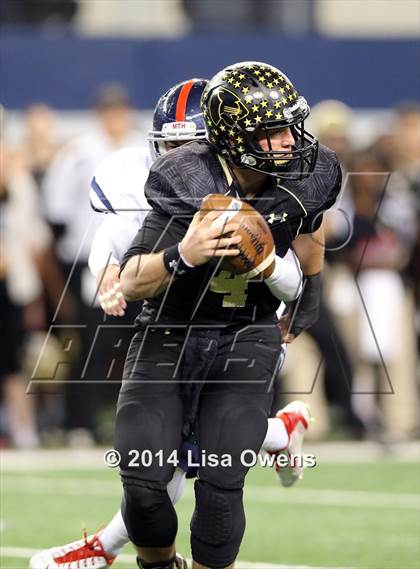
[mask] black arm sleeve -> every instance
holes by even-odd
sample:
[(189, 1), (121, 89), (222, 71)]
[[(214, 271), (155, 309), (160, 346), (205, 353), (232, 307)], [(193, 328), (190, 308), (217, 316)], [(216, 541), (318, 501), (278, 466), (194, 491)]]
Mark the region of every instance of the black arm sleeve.
[(303, 290), (300, 296), (290, 307), (291, 313), (289, 332), (297, 336), (304, 330), (309, 328), (318, 320), (321, 295), (321, 272), (315, 275), (305, 276)]
[(135, 237), (130, 247), (124, 255), (120, 272), (122, 271), (130, 258), (137, 255), (151, 253), (156, 253), (181, 241), (185, 234), (188, 225), (179, 221), (176, 217), (172, 217), (156, 211), (151, 211), (146, 217), (142, 226)]

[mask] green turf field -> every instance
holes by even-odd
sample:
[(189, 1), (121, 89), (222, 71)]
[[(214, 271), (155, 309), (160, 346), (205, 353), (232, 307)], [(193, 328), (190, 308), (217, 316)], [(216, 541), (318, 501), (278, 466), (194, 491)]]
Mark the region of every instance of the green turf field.
[[(313, 567), (361, 567), (379, 569), (420, 569), (419, 539), (420, 521), (418, 494), (420, 477), (418, 464), (381, 459), (373, 463), (322, 463), (306, 472), (305, 479), (293, 488), (282, 489), (271, 469), (255, 468), (249, 473), (246, 494), (247, 528), (240, 554), (240, 560), (253, 563), (241, 566), (259, 569), (266, 563), (279, 567), (303, 565)], [(97, 467), (86, 470), (5, 470), (1, 476), (1, 567), (27, 567), (28, 549), (37, 549), (65, 543), (79, 538), (84, 526), (91, 532), (111, 518), (118, 507), (120, 488), (117, 470)], [(193, 504), (192, 483), (189, 481), (182, 500), (177, 506), (180, 522), (178, 550), (189, 556), (188, 526)], [(115, 563), (116, 568), (135, 567), (134, 556), (131, 563), (127, 557), (132, 551), (127, 546), (123, 560)]]

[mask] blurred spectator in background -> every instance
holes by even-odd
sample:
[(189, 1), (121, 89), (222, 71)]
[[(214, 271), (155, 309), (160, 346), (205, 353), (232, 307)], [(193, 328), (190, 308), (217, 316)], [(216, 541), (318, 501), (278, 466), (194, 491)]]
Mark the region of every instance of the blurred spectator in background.
[(352, 124), (352, 111), (347, 105), (340, 101), (336, 100), (325, 100), (313, 106), (309, 120), (310, 127), (321, 143), (332, 149), (336, 152), (342, 166), (346, 171), (352, 155), (352, 147), (350, 141), (350, 131)]
[[(407, 309), (407, 302), (411, 304), (403, 275), (410, 258), (415, 236), (416, 212), (408, 206), (409, 195), (405, 186), (401, 185), (400, 172), (388, 172), (389, 165), (384, 163), (372, 149), (355, 155), (353, 163), (354, 174), (351, 179), (351, 193), (353, 205), (353, 235), (348, 245), (341, 253), (356, 277), (362, 301), (357, 304), (357, 351), (361, 365), (359, 370), (356, 392), (361, 393), (356, 398), (358, 408), (373, 432), (382, 432), (385, 425), (389, 434), (400, 436), (409, 434), (409, 430), (415, 426), (417, 393), (413, 363), (415, 358), (414, 347), (414, 324), (411, 311)], [(388, 407), (388, 422), (384, 419), (381, 410), (385, 403)], [(378, 398), (378, 394), (389, 394), (383, 399)]]
[(226, 2), (222, 0), (183, 0), (183, 6), (192, 23), (194, 30), (225, 30), (241, 32), (258, 29), (272, 29), (287, 35), (297, 35), (309, 32), (314, 28), (314, 3), (309, 1), (281, 0), (230, 0)]
[(46, 105), (40, 103), (31, 106), (26, 110), (24, 118), (25, 125), (25, 133), (21, 147), (30, 170), (40, 188), (46, 171), (59, 148), (59, 143), (56, 126), (57, 118), (52, 110)]
[(393, 135), (395, 149), (397, 158), (396, 163), (397, 169), (406, 176), (410, 183), (411, 189), (419, 195), (420, 189), (420, 109), (419, 104), (413, 102), (399, 106), (396, 110), (396, 122)]
[(27, 333), (44, 329), (46, 324), (44, 305), (42, 301), (43, 287), (37, 260), (51, 243), (51, 234), (40, 213), (36, 186), (20, 155), (3, 146), (1, 149), (2, 167), (0, 171), (1, 246), (0, 269), (0, 300), (1, 306), (0, 317), (2, 349), (0, 372), (2, 387), (2, 409), (6, 433), (13, 445), (20, 448), (37, 446), (38, 441), (33, 410), (33, 397), (25, 395), (28, 379), (24, 376), (22, 368), (23, 352)]
[(53, 24), (53, 25), (70, 23), (76, 15), (78, 6), (78, 0), (2, 0), (0, 7), (0, 23), (15, 24)]
[[(102, 363), (98, 358), (89, 369), (89, 373), (83, 375), (82, 371), (99, 323), (104, 323), (102, 310), (93, 305), (96, 289), (96, 283), (89, 270), (87, 262), (94, 233), (102, 219), (93, 212), (89, 203), (89, 190), (93, 172), (99, 163), (109, 154), (123, 147), (145, 146), (145, 139), (134, 127), (134, 117), (127, 93), (120, 85), (109, 85), (100, 90), (95, 108), (97, 123), (94, 129), (70, 142), (58, 152), (46, 173), (43, 185), (44, 200), (47, 218), (53, 228), (57, 241), (56, 251), (66, 278), (66, 298), (70, 294), (75, 303), (75, 309), (68, 323), (79, 327), (80, 341), (72, 343), (75, 351), (78, 344), (81, 350), (70, 373), (70, 379), (76, 381), (67, 383), (67, 428), (74, 432), (75, 444), (81, 444), (89, 439), (88, 433), (95, 430), (97, 409), (106, 393), (105, 384), (99, 389), (93, 385), (89, 385), (90, 380), (104, 379)], [(104, 353), (110, 348), (105, 342), (101, 342)], [(60, 318), (61, 305), (56, 314)]]

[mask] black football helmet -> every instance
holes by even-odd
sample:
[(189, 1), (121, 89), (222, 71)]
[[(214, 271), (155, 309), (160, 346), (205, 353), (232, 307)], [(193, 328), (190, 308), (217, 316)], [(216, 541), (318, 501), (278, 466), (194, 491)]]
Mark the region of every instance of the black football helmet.
[(199, 139), (204, 139), (206, 135), (204, 120), (200, 105), (200, 100), (208, 80), (194, 78), (180, 83), (172, 87), (159, 98), (153, 113), (153, 127), (148, 134), (148, 138), (151, 154), (154, 159), (166, 152), (165, 142), (186, 142)]
[[(241, 62), (225, 68), (209, 81), (202, 95), (201, 104), (206, 126), (208, 139), (219, 152), (239, 167), (248, 168), (281, 178), (298, 179), (308, 175), (314, 168), (318, 150), (318, 140), (304, 129), (304, 121), (309, 114), (310, 108), (304, 97), (300, 96), (291, 82), (281, 71), (270, 65), (257, 62)], [(292, 151), (282, 151), (272, 150), (270, 139), (270, 131), (290, 127), (295, 141)], [(263, 151), (257, 140), (256, 131), (265, 133), (269, 150)]]

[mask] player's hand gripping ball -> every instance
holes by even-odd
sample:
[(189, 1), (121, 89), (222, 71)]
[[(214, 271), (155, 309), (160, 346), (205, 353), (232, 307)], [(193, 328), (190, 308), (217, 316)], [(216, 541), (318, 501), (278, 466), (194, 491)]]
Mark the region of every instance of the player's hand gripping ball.
[(219, 194), (210, 194), (203, 199), (200, 210), (203, 216), (213, 210), (220, 210), (222, 214), (212, 223), (218, 226), (227, 225), (228, 221), (239, 223), (239, 229), (235, 231), (234, 236), (239, 234), (242, 238), (240, 243), (234, 246), (241, 251), (237, 256), (223, 258), (221, 268), (235, 274), (246, 275), (249, 279), (263, 272), (272, 265), (275, 255), (275, 247), (271, 231), (267, 223), (260, 213), (250, 205), (236, 198)]

